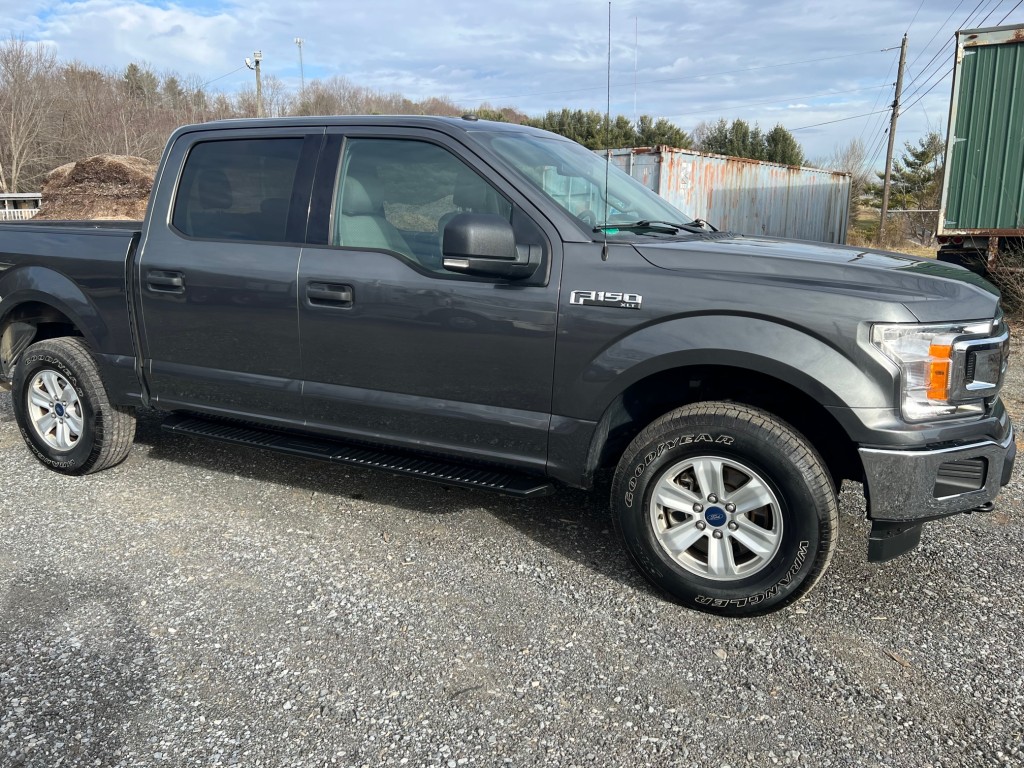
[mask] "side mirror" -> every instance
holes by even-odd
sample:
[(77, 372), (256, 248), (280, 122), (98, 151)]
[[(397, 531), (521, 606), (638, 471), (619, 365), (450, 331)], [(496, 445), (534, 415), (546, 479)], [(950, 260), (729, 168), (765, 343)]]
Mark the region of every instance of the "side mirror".
[(468, 275), (514, 279), (522, 279), (532, 276), (540, 263), (540, 246), (517, 245), (511, 224), (499, 215), (490, 214), (461, 213), (452, 218), (444, 228), (443, 237), (443, 265), (446, 270)]

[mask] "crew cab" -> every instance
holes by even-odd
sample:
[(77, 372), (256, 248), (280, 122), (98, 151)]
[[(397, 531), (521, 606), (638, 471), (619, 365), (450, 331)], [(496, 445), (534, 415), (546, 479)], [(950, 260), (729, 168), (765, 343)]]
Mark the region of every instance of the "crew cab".
[(30, 222), (0, 226), (0, 371), (27, 446), (44, 465), (76, 476), (116, 466), (132, 448), (136, 407), (165, 410), (170, 431), (529, 497), (563, 486), (591, 488), (602, 469), (612, 472), (611, 510), (628, 552), (643, 575), (686, 606), (727, 616), (774, 611), (806, 594), (825, 571), (837, 542), (837, 489), (844, 479), (862, 483), (872, 524), (868, 559), (885, 560), (916, 547), (925, 521), (990, 507), (1015, 464), (1014, 431), (998, 395), (1007, 365), (1008, 333), (994, 288), (962, 268), (892, 253), (723, 232), (690, 218), (577, 143), (530, 127), (466, 119), (373, 116), (227, 121), (182, 127), (172, 135), (161, 160), (144, 222)]

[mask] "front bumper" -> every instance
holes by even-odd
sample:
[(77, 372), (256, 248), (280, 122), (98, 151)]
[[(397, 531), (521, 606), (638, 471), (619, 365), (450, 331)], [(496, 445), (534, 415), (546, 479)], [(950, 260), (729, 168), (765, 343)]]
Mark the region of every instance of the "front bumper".
[(899, 450), (863, 448), (859, 450), (865, 472), (869, 519), (879, 521), (918, 523), (976, 509), (994, 500), (1002, 486), (1009, 482), (1016, 456), (1014, 431), (1011, 425), (1003, 441), (984, 440), (965, 445), (929, 450)]
[(923, 522), (963, 512), (988, 511), (1002, 486), (1009, 482), (1015, 462), (1017, 449), (1013, 427), (1009, 425), (1004, 440), (987, 440), (950, 448), (907, 451), (861, 448), (860, 453), (865, 470), (868, 516), (872, 521), (868, 552), (868, 561), (877, 562), (888, 560), (910, 551), (918, 545)]

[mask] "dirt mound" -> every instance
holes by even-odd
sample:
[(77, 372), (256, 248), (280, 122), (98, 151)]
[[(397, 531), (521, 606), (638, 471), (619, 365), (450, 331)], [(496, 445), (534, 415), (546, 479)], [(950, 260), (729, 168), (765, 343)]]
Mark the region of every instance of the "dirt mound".
[(157, 165), (147, 160), (135, 156), (99, 155), (61, 166), (49, 173), (43, 185), (41, 209), (35, 220), (59, 220), (116, 219), (141, 220), (144, 216)]

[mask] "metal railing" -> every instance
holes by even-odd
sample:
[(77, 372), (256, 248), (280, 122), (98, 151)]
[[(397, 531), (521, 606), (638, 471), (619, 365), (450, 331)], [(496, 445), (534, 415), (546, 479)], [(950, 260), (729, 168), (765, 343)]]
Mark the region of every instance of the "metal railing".
[(11, 210), (0, 209), (0, 221), (8, 221), (27, 220), (33, 218), (39, 211), (39, 209), (9, 209)]

